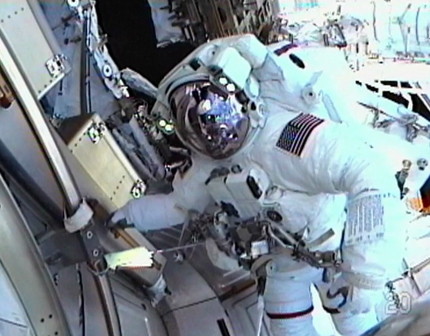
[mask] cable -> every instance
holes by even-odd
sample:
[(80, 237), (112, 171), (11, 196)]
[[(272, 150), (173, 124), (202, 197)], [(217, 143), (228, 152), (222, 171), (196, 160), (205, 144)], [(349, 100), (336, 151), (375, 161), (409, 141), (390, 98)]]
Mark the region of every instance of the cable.
[(81, 114), (84, 115), (89, 113), (88, 102), (89, 101), (88, 96), (88, 92), (87, 88), (88, 84), (88, 59), (87, 40), (88, 36), (89, 20), (88, 11), (85, 11), (84, 16), (82, 37), (81, 44), (81, 49), (80, 72), (80, 100)]
[(85, 306), (84, 289), (82, 273), (81, 269), (79, 264), (76, 264), (77, 278), (78, 283), (79, 287), (79, 323), (82, 327), (82, 336), (86, 336), (86, 329), (85, 310)]

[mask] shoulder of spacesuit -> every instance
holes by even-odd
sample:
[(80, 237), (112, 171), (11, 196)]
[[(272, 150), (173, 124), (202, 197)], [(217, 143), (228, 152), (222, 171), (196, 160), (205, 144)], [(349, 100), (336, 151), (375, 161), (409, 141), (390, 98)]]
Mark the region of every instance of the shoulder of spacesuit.
[[(342, 146), (343, 140), (347, 132), (344, 125), (309, 114), (303, 113), (294, 113), (286, 111), (283, 113), (278, 113), (269, 117), (264, 129), (259, 138), (259, 152), (276, 150), (293, 157), (303, 158), (309, 155), (309, 149), (316, 147), (323, 148), (325, 143), (329, 144), (336, 143), (336, 146)], [(346, 143), (349, 140), (345, 139)]]
[(320, 118), (313, 115), (303, 113), (289, 117), (286, 111), (287, 116), (274, 116), (268, 118), (268, 122), (262, 135), (259, 139), (253, 158), (268, 170), (276, 183), (289, 189), (310, 193), (318, 193), (322, 192), (331, 193), (355, 192), (355, 189), (361, 190), (369, 184), (373, 185), (378, 183), (370, 180), (370, 176), (363, 176), (363, 170), (371, 169), (370, 175), (374, 175), (375, 162), (373, 162), (371, 148), (361, 139), (355, 135), (355, 131), (348, 126)]
[(328, 124), (328, 121), (309, 114), (302, 113), (289, 121), (283, 128), (275, 144), (276, 149), (281, 150), (300, 157), (305, 154), (305, 150), (314, 140), (315, 134), (317, 133)]

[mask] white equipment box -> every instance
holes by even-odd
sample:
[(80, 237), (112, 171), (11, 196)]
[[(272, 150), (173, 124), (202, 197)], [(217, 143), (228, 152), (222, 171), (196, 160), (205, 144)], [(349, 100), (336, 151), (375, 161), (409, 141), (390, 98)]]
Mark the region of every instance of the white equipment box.
[(84, 169), (97, 185), (101, 193), (98, 195), (90, 195), (96, 198), (107, 211), (111, 212), (126, 204), (126, 202), (132, 199), (141, 197), (144, 193), (146, 186), (140, 178), (102, 120), (98, 114), (90, 114), (82, 116), (71, 118), (65, 121), (62, 126), (60, 132), (69, 149)]
[[(91, 179), (86, 182), (90, 185), (83, 189), (85, 197), (96, 199), (104, 209), (111, 213), (127, 203), (131, 199), (140, 197), (144, 194), (146, 187), (115, 140), (103, 121), (98, 114), (89, 114), (68, 119), (63, 122), (59, 132), (73, 156)], [(144, 246), (151, 251), (156, 251), (155, 247), (137, 230), (132, 228), (117, 233), (119, 239), (115, 241), (120, 244), (122, 249), (129, 249), (133, 247)], [(130, 274), (149, 286), (155, 285), (165, 267), (166, 259), (162, 254), (155, 254), (154, 259), (158, 267), (132, 271)], [(78, 184), (85, 183), (85, 180), (76, 175)]]

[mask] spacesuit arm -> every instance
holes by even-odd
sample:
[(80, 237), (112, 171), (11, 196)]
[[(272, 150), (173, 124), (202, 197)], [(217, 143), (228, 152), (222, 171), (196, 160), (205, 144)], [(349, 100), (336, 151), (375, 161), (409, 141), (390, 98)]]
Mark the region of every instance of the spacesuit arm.
[(138, 199), (130, 201), (115, 213), (112, 218), (112, 222), (116, 223), (121, 220), (125, 219), (128, 225), (133, 225), (140, 231), (156, 230), (165, 228), (182, 223), (185, 221), (187, 215), (186, 211), (177, 207), (177, 195), (173, 192), (166, 194), (146, 195)]
[[(344, 94), (347, 89), (349, 94), (355, 94), (355, 81), (342, 53), (333, 53), (331, 49), (324, 49), (325, 56), (332, 61), (320, 67), (321, 50), (315, 50), (313, 54), (308, 55), (303, 50), (294, 48), (280, 56), (269, 47), (261, 43), (254, 35), (247, 34), (218, 40), (218, 49), (209, 65), (217, 64), (217, 69), (221, 70), (223, 75), (232, 79), (237, 83), (245, 83), (242, 88), (249, 97), (258, 97), (281, 107), (325, 116), (329, 114), (332, 119), (339, 121), (339, 115), (345, 115), (341, 111), (351, 107), (351, 100), (349, 96)], [(229, 66), (229, 62), (218, 62), (224, 51), (234, 48), (248, 64), (247, 66)], [(232, 57), (226, 58), (236, 65), (239, 63)], [(340, 94), (338, 88), (342, 88)]]
[(190, 211), (203, 212), (210, 202), (210, 196), (205, 190), (203, 177), (205, 176), (203, 170), (197, 165), (192, 167), (184, 174), (177, 173), (173, 182), (173, 191), (168, 194), (162, 194), (146, 195), (139, 199), (129, 201), (128, 203), (116, 212), (112, 218), (113, 223), (125, 219), (128, 224), (132, 224), (140, 231), (144, 231), (161, 229), (183, 223), (188, 217)]
[[(396, 266), (400, 266), (403, 250), (405, 215), (394, 175), (395, 171), (386, 161), (380, 152), (377, 156), (370, 146), (359, 140), (359, 136), (349, 127), (312, 117), (321, 121), (310, 134), (305, 144), (290, 144), (286, 136), (285, 141), (278, 140), (276, 148), (287, 153), (289, 160), (284, 157), (282, 162), (283, 170), (279, 175), (289, 171), (290, 175), (304, 191), (315, 193), (345, 193), (349, 196), (346, 208), (347, 214), (342, 249), (343, 263), (341, 267), (348, 282), (355, 286), (369, 289), (382, 287)], [(295, 128), (299, 136), (303, 136), (305, 131)], [(307, 122), (303, 129), (309, 130), (311, 123)]]
[[(348, 194), (348, 200), (346, 208), (347, 214), (342, 247), (343, 262), (342, 267), (344, 277), (348, 282), (357, 287), (370, 289), (382, 287), (390, 277), (392, 272), (399, 271), (403, 254), (403, 243), (405, 236), (403, 227), (406, 223), (405, 210), (400, 200), (399, 191), (394, 175), (394, 168), (388, 165), (381, 152), (377, 154), (365, 144), (359, 143), (349, 128), (336, 125), (328, 125), (327, 130), (322, 138), (320, 143), (327, 145), (325, 158), (332, 158), (324, 160), (323, 167), (315, 166), (315, 174), (324, 176), (328, 171), (327, 181), (331, 180), (333, 185), (325, 190), (329, 191), (332, 187)], [(324, 172), (318, 172), (322, 167)]]

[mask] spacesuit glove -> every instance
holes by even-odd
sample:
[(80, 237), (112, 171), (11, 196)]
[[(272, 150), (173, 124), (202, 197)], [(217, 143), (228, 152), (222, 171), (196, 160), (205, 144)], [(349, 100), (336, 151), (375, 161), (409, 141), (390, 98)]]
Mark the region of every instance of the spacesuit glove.
[[(250, 68), (253, 75), (259, 82), (266, 81), (277, 81), (284, 79), (283, 72), (281, 66), (277, 63), (278, 57), (253, 34), (246, 34), (222, 39), (219, 40), (224, 42), (218, 46), (217, 55), (225, 54), (230, 55), (227, 51), (230, 49), (235, 49), (246, 62)], [(238, 70), (240, 67), (238, 61), (230, 56), (229, 59), (233, 66), (229, 66), (228, 61), (221, 64), (224, 71)], [(242, 66), (242, 73), (246, 72), (246, 66)], [(226, 72), (227, 77), (230, 77), (230, 73)], [(221, 57), (215, 56), (216, 60)], [(220, 65), (221, 63), (216, 63)]]
[(372, 310), (375, 304), (375, 297), (377, 297), (375, 290), (361, 288), (354, 286), (347, 282), (342, 274), (339, 274), (334, 280), (328, 288), (324, 302), (325, 307), (337, 312), (344, 313), (359, 314), (368, 312)]
[[(247, 60), (252, 69), (251, 74), (258, 82), (258, 96), (263, 99), (268, 100), (282, 108), (287, 108), (291, 110), (302, 111), (309, 110), (310, 106), (318, 103), (319, 99), (312, 89), (320, 77), (320, 72), (314, 70), (310, 67), (306, 67), (302, 60), (296, 55), (289, 57), (280, 57), (273, 51), (258, 40), (254, 35), (246, 34), (234, 41), (234, 45), (229, 45), (239, 51), (240, 55)], [(244, 90), (251, 94), (256, 92), (252, 86), (253, 81), (247, 81), (248, 89)]]
[(227, 42), (220, 49), (227, 47), (232, 47), (236, 49), (249, 63), (252, 69), (256, 69), (262, 67), (264, 63), (269, 52), (269, 49), (253, 34), (244, 34), (222, 39)]
[(106, 220), (105, 226), (109, 229), (113, 229), (117, 228), (122, 229), (131, 228), (135, 227), (133, 223), (129, 223), (121, 209), (113, 213), (107, 221)]

